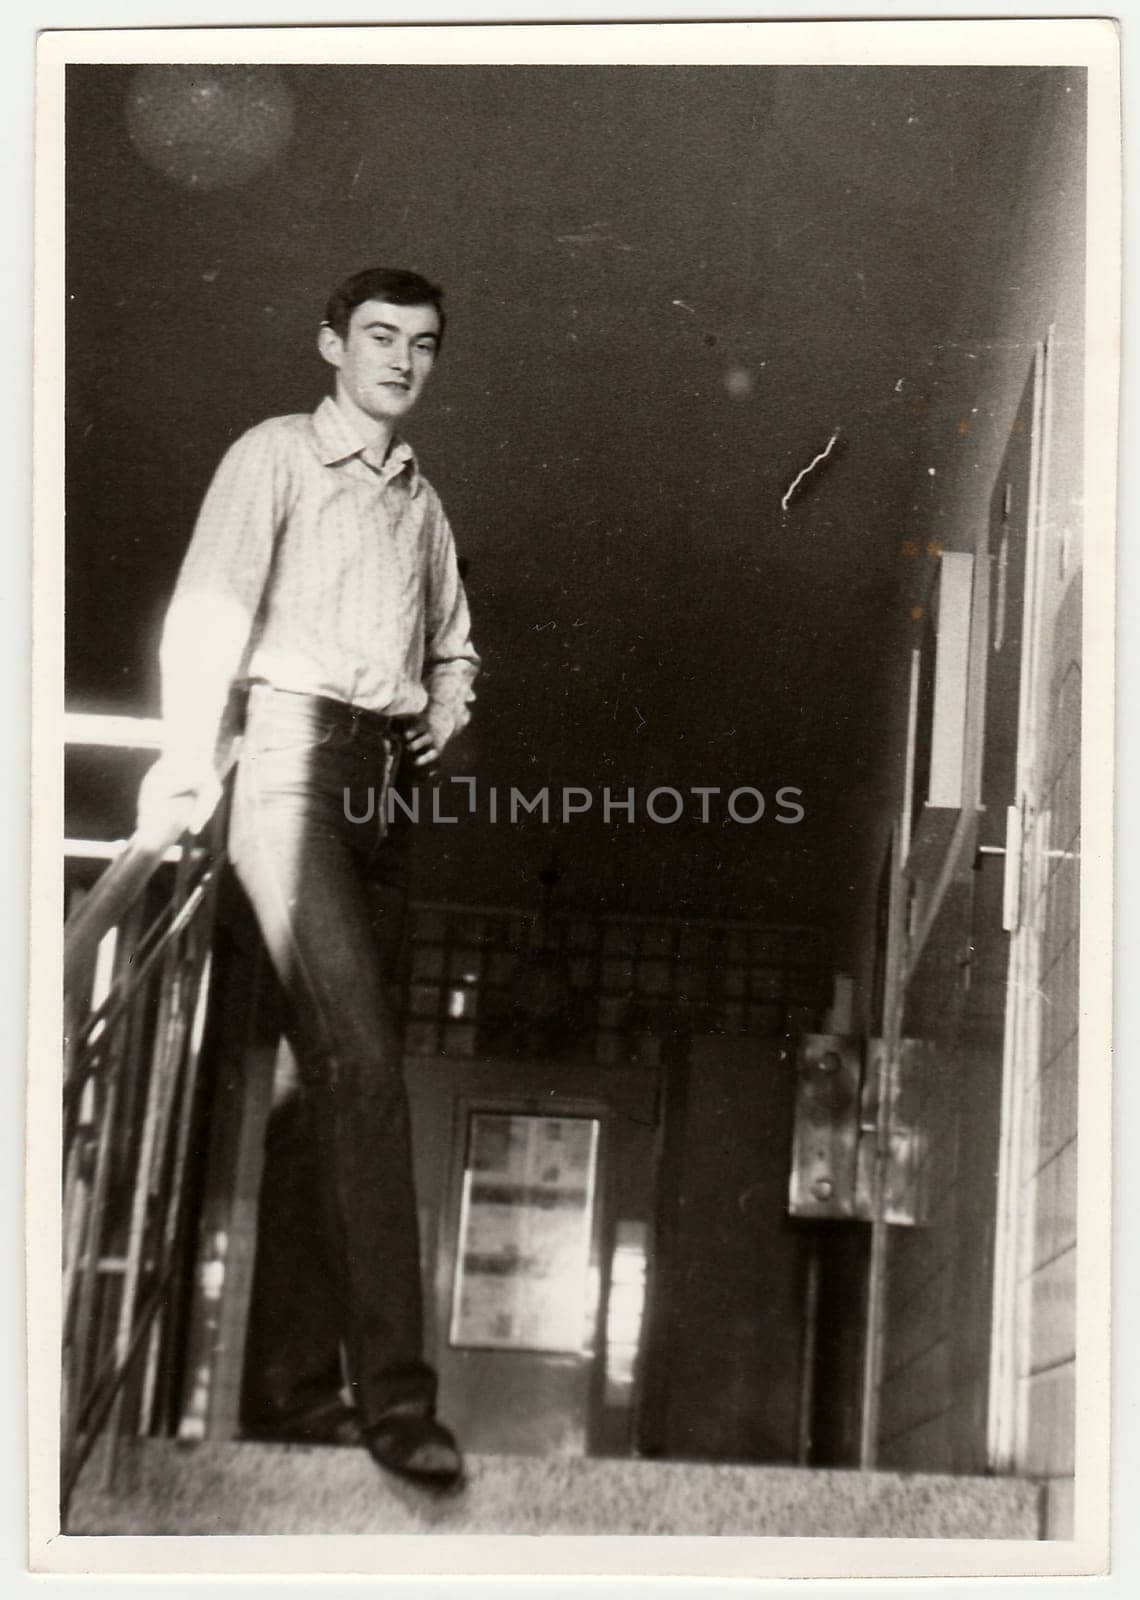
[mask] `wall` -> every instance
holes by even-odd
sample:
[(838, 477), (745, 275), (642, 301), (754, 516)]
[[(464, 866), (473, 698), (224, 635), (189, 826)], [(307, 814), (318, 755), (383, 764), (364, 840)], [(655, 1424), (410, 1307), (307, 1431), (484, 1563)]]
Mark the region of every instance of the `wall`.
[[(1010, 1062), (1017, 1096), (1005, 1124), (1020, 1127), (1020, 1173), (1001, 1229), (995, 1224), (1002, 1116), (1003, 983), (1009, 940), (1000, 930), (1001, 858), (987, 857), (946, 898), (908, 992), (904, 1031), (926, 1038), (934, 1046), (929, 1092), (928, 1227), (893, 1232), (890, 1250), (880, 1458), (883, 1465), (976, 1470), (991, 1464), (993, 1408), (1014, 1405), (1010, 1454), (996, 1464), (1062, 1477), (1073, 1467), (1078, 860), (1079, 845), (1080, 591), (1082, 488), (1084, 209), (1083, 83), (1079, 73), (1043, 79), (1025, 189), (1008, 222), (1008, 256), (987, 303), (977, 298), (969, 341), (970, 385), (956, 381), (964, 448), (948, 464), (928, 519), (943, 548), (986, 550), (992, 497), (1024, 396), (1035, 345), (1053, 324), (1051, 447), (1043, 476), (1043, 583), (1033, 682), (1039, 697), (1032, 783), (1039, 800), (1038, 865), (1023, 911), (1023, 926), (1039, 957), (1041, 1006), (1020, 1060)], [(990, 1372), (995, 1256), (1016, 1236), (1009, 1262), (1014, 1368), (994, 1389)], [(1018, 714), (1007, 684), (1004, 707), (991, 697), (986, 720), (1007, 745)], [(899, 662), (899, 698), (906, 697), (905, 667)]]
[(1050, 860), (1032, 912), (1042, 923), (1041, 995), (1043, 1004), (1039, 1070), (1025, 1083), (1026, 1121), (1033, 1150), (1019, 1208), (1026, 1223), (1033, 1218), (1032, 1239), (1021, 1268), (1027, 1275), (1029, 1323), (1028, 1348), (1018, 1374), (1026, 1414), (1018, 1449), (1024, 1464), (1033, 1471), (1054, 1474), (1072, 1471), (1075, 1394), (1076, 1191), (1077, 1170), (1078, 912), (1080, 833), (1079, 779), (1081, 669), (1079, 655), (1080, 584), (1074, 581), (1057, 616), (1052, 675), (1046, 801), (1051, 817)]

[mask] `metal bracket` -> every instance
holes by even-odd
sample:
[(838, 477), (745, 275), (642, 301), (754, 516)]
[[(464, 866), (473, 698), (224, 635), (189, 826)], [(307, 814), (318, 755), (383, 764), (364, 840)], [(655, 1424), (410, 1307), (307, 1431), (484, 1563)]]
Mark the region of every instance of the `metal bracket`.
[(791, 1215), (818, 1219), (855, 1217), (855, 1188), (861, 1078), (860, 1040), (839, 1034), (802, 1034), (796, 1044), (796, 1089), (789, 1205)]
[[(922, 1041), (903, 1040), (898, 1062), (885, 1062), (882, 1040), (867, 1040), (865, 1070), (860, 1039), (841, 1035), (805, 1034), (798, 1041), (796, 1064), (797, 1078), (789, 1205), (790, 1215), (816, 1219), (876, 1220), (876, 1195), (881, 1195), (881, 1221), (909, 1227), (921, 1223), (925, 1213), (924, 1179), (927, 1138), (921, 1122), (923, 1095), (921, 1080), (929, 1047)], [(884, 1085), (887, 1098), (886, 1117), (880, 1125), (879, 1086)]]
[[(856, 1215), (863, 1220), (876, 1221), (876, 1165), (881, 1162), (881, 1212), (878, 1219), (894, 1225), (913, 1226), (922, 1220), (924, 1208), (923, 1180), (926, 1139), (920, 1121), (922, 1097), (918, 1079), (926, 1048), (921, 1041), (903, 1040), (899, 1060), (892, 1064), (885, 1061), (886, 1047), (883, 1040), (869, 1040), (857, 1167)], [(886, 1085), (885, 1145), (880, 1148), (879, 1084)]]

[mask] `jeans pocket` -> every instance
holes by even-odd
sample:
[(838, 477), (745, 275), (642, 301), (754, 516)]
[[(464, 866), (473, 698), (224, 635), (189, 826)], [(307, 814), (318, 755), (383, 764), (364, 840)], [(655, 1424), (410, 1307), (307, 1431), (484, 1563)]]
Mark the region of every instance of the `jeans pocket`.
[(338, 725), (333, 718), (314, 708), (300, 707), (281, 707), (275, 706), (254, 713), (247, 723), (244, 740), (245, 748), (258, 757), (299, 753), (309, 750), (327, 749), (334, 744), (339, 730)]

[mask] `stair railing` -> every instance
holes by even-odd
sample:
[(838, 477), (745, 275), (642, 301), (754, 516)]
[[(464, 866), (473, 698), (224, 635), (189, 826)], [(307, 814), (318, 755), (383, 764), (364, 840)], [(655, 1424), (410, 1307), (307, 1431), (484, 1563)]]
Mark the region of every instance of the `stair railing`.
[[(63, 1206), (61, 1507), (64, 1515), (75, 1483), (97, 1439), (107, 1435), (109, 1472), (120, 1435), (156, 1431), (178, 1404), (178, 1285), (186, 1257), (188, 1214), (187, 1178), (200, 1099), (200, 1066), (210, 978), (214, 912), (224, 858), (222, 818), (217, 815), (203, 836), (191, 839), (178, 821), (107, 849), (115, 858), (67, 918), (64, 942)], [(134, 749), (158, 747), (157, 724), (119, 718), (68, 717), (67, 743)], [(218, 771), (227, 774), (237, 748), (232, 741)], [(173, 869), (170, 887), (158, 875), (165, 864)]]

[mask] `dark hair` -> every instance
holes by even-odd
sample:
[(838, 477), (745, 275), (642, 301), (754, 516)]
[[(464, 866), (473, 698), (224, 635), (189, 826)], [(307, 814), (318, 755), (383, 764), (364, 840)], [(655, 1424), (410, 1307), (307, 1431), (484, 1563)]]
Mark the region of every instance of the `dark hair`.
[(327, 302), (324, 321), (342, 339), (346, 338), (351, 317), (356, 307), (370, 300), (378, 300), (401, 306), (432, 305), (440, 318), (438, 344), (442, 343), (446, 314), (443, 308), (443, 289), (416, 273), (398, 268), (374, 267), (358, 272), (339, 285)]

